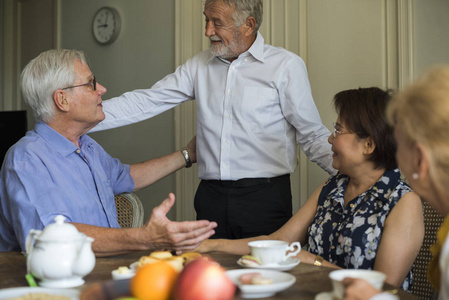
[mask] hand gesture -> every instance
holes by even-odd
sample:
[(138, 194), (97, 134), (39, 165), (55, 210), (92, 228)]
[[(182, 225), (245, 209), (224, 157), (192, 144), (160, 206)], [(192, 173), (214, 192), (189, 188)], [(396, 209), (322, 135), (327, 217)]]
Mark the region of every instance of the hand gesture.
[(147, 245), (154, 249), (169, 249), (179, 251), (192, 250), (199, 246), (201, 242), (207, 239), (215, 233), (214, 228), (218, 225), (214, 222), (210, 222), (206, 220), (195, 221), (175, 222), (168, 219), (166, 215), (174, 204), (175, 200), (174, 194), (170, 193), (168, 197), (157, 207), (153, 209), (150, 219), (142, 227), (144, 235), (143, 240), (147, 241)]

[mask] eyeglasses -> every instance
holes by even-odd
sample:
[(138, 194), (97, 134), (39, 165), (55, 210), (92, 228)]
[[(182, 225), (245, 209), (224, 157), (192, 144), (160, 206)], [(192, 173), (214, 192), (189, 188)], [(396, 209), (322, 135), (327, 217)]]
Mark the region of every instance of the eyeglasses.
[(347, 134), (352, 133), (350, 132), (339, 130), (337, 130), (336, 127), (337, 124), (335, 123), (332, 124), (333, 128), (333, 136), (334, 138), (338, 136), (338, 135)]
[(90, 85), (94, 92), (95, 90), (96, 92), (96, 82), (97, 84), (96, 80), (95, 75), (93, 79), (93, 80), (87, 83), (82, 84), (74, 86), (70, 86), (68, 87), (62, 88), (62, 90), (74, 88), (84, 86)]

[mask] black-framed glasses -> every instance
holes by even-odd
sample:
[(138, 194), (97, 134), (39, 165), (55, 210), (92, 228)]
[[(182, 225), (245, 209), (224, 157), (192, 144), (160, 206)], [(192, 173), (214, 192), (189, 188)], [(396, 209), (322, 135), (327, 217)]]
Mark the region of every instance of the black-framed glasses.
[(84, 86), (90, 85), (94, 92), (95, 90), (96, 92), (96, 82), (97, 84), (96, 80), (95, 76), (94, 76), (92, 81), (90, 81), (87, 83), (82, 84), (74, 86), (70, 86), (68, 87), (62, 88), (62, 90), (74, 88)]

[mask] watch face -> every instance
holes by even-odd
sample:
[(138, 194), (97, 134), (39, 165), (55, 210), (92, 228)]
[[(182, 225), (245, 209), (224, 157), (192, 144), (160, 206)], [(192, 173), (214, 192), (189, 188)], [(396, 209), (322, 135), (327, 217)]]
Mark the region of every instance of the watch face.
[(118, 13), (115, 9), (107, 7), (102, 7), (104, 8), (99, 9), (95, 15), (93, 21), (93, 33), (95, 38), (99, 43), (104, 44), (108, 44), (113, 42), (118, 36), (120, 29), (120, 17)]

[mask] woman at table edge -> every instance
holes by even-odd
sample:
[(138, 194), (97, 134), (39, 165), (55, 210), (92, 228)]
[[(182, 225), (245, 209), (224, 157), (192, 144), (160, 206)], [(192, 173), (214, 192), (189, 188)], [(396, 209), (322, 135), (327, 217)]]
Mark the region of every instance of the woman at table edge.
[[(433, 255), (432, 260), (429, 264), (428, 273), (429, 280), (439, 294), (439, 299), (449, 299), (449, 240), (447, 236), (449, 229), (449, 193), (447, 188), (449, 183), (449, 66), (439, 66), (426, 72), (410, 86), (396, 95), (387, 110), (388, 122), (394, 126), (394, 132), (397, 143), (397, 159), (404, 176), (408, 179), (410, 184), (423, 199), (428, 202), (442, 215), (446, 217), (437, 235), (437, 243), (430, 248)], [(345, 299), (368, 299), (377, 294), (376, 299), (389, 299), (393, 296), (386, 294), (382, 294), (367, 283), (361, 280), (345, 279), (344, 283), (347, 287)]]
[[(307, 201), (285, 225), (270, 235), (237, 240), (211, 239), (204, 241), (197, 250), (201, 252), (218, 251), (240, 255), (249, 254), (248, 242), (255, 240), (282, 240), (290, 242), (298, 241), (303, 245), (308, 244), (308, 251), (303, 250), (296, 256), (301, 262), (337, 268), (363, 268), (381, 271), (387, 275), (386, 282), (395, 286), (402, 286), (405, 290), (409, 290), (410, 270), (422, 244), (424, 231), (422, 205), (418, 196), (401, 180), (395, 157), (395, 145), (392, 128), (386, 122), (385, 109), (391, 94), (378, 88), (361, 88), (339, 92), (334, 98), (334, 105), (339, 116), (328, 141), (332, 145), (333, 157), (333, 167), (339, 171), (338, 175), (332, 177), (316, 189)], [(366, 214), (371, 210), (375, 210), (374, 214)]]

